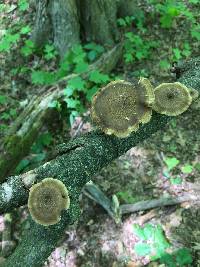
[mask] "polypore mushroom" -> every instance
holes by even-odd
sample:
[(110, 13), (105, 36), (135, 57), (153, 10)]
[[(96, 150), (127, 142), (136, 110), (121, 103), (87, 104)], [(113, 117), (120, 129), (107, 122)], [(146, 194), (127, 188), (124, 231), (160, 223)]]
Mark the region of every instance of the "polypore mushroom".
[(38, 183), (32, 186), (29, 193), (28, 206), (31, 215), (34, 221), (42, 225), (47, 226), (52, 225), (58, 223), (60, 219), (61, 211), (68, 209), (70, 204), (70, 200), (68, 195), (68, 191), (65, 185), (60, 181), (56, 179), (50, 178), (46, 178)]
[(155, 102), (153, 103), (152, 107), (156, 112), (170, 116), (176, 116), (181, 114), (186, 111), (192, 102), (192, 97), (191, 97), (189, 89), (184, 85), (178, 82), (174, 82), (176, 83), (163, 83), (154, 89), (155, 98)]
[(129, 136), (130, 133), (138, 130), (140, 123), (147, 123), (151, 119), (152, 109), (148, 106), (153, 100), (153, 93), (151, 90), (151, 88), (146, 80), (140, 80), (137, 84), (133, 84), (122, 80), (118, 80), (110, 83), (104, 87), (99, 90), (94, 96), (92, 100), (91, 115), (92, 121), (105, 133), (109, 135), (113, 134), (118, 137), (123, 138)]

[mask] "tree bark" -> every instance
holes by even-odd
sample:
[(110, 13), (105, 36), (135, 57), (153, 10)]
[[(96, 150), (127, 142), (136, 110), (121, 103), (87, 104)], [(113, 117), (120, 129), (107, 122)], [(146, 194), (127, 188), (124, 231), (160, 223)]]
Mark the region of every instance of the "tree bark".
[(87, 42), (96, 42), (107, 48), (109, 48), (119, 41), (120, 35), (117, 25), (117, 17), (125, 16), (134, 14), (135, 2), (132, 0), (127, 1), (109, 0), (36, 0), (36, 14), (34, 32), (33, 30), (32, 39), (37, 47), (42, 47), (50, 40), (52, 40), (59, 53), (62, 60), (68, 49), (82, 41)]
[(77, 10), (76, 1), (74, 0), (51, 0), (50, 3), (50, 15), (52, 23), (53, 29), (53, 36), (54, 44), (58, 51), (61, 58), (63, 58), (67, 51), (74, 45), (80, 42), (80, 29)]
[(117, 0), (97, 0), (93, 1), (89, 0), (81, 0), (79, 5), (80, 9), (80, 19), (83, 31), (83, 35), (86, 42), (90, 42), (93, 41), (105, 46), (112, 46), (119, 38), (119, 34), (117, 26)]

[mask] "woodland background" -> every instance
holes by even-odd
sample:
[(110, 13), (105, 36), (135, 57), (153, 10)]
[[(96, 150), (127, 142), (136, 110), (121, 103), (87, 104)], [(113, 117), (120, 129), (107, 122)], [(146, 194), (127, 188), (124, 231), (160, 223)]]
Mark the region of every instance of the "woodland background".
[[(139, 1), (91, 0), (50, 1), (38, 0), (32, 1), (22, 0), (14, 1), (5, 0), (0, 5), (0, 152), (0, 178), (3, 183), (8, 176), (19, 177), (23, 173), (43, 165), (47, 161), (54, 159), (57, 145), (77, 138), (93, 130), (91, 123), (89, 110), (92, 97), (98, 89), (113, 80), (122, 79), (131, 81), (141, 76), (149, 78), (154, 86), (164, 82), (172, 82), (181, 77), (181, 70), (194, 69), (199, 64), (200, 22), (199, 14), (200, 4), (198, 0), (179, 1), (171, 0), (161, 1), (149, 0)], [(165, 127), (103, 168), (90, 178), (104, 194), (100, 196), (92, 195), (86, 185), (79, 198), (81, 213), (78, 221), (74, 224), (67, 226), (55, 249), (47, 259), (41, 256), (42, 266), (96, 267), (101, 266), (163, 266), (200, 266), (200, 213), (198, 203), (190, 201), (184, 201), (179, 205), (160, 207), (145, 211), (141, 210), (123, 215), (118, 225), (113, 210), (108, 208), (106, 212), (102, 205), (107, 199), (117, 210), (116, 197), (121, 205), (170, 196), (180, 200), (184, 196), (193, 195), (192, 188), (198, 188), (200, 177), (200, 106), (197, 100), (188, 111), (176, 118), (171, 119)], [(9, 207), (1, 208), (0, 225), (1, 251), (1, 266), (23, 266), (13, 260), (16, 254), (12, 254), (25, 233), (32, 225), (27, 206), (12, 202)], [(196, 71), (187, 84), (200, 88), (200, 72)], [(5, 188), (6, 184), (0, 187), (0, 200)], [(37, 266), (32, 259), (26, 266)], [(196, 59), (195, 63), (188, 61), (192, 58)]]

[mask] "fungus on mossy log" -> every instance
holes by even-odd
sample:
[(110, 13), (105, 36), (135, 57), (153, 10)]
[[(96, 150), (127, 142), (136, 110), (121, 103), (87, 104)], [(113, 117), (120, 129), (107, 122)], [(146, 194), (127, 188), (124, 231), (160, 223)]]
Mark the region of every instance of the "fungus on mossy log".
[(65, 185), (60, 181), (56, 179), (50, 178), (46, 178), (38, 183), (34, 185), (30, 188), (28, 203), (28, 207), (33, 220), (39, 224), (46, 226), (55, 224), (60, 221), (61, 210), (68, 209), (70, 204), (70, 200), (68, 195), (68, 191)]
[(138, 83), (133, 84), (122, 80), (114, 81), (99, 90), (94, 96), (92, 100), (91, 115), (92, 121), (105, 133), (109, 135), (113, 134), (118, 137), (123, 138), (127, 137), (132, 132), (138, 130), (140, 123), (147, 123), (151, 118), (152, 110), (149, 106), (154, 100), (153, 90), (149, 82), (145, 78), (141, 78)]
[(184, 85), (178, 82), (174, 82), (176, 83), (163, 83), (156, 87), (154, 90), (155, 97), (155, 101), (152, 106), (153, 110), (154, 110), (159, 113), (162, 114), (170, 116), (176, 116), (181, 114), (187, 110), (192, 102), (192, 97), (188, 88)]

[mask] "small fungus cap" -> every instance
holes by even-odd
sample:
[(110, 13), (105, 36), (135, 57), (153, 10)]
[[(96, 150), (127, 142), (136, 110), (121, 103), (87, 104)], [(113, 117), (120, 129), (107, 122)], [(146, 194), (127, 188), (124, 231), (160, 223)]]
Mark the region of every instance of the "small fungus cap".
[(192, 98), (190, 94), (189, 89), (184, 85), (178, 82), (174, 82), (176, 83), (163, 83), (154, 89), (155, 98), (155, 102), (153, 103), (152, 107), (156, 112), (170, 116), (176, 116), (181, 114), (187, 110), (192, 102)]
[(68, 191), (64, 184), (60, 181), (56, 179), (50, 178), (46, 178), (38, 183), (32, 186), (29, 193), (28, 206), (31, 215), (34, 221), (40, 224), (45, 226), (52, 225), (58, 223), (60, 219), (61, 211), (69, 208), (70, 200), (68, 195)]
[(150, 101), (147, 95), (147, 91), (145, 86), (139, 82), (134, 84), (122, 80), (118, 80), (110, 83), (104, 87), (99, 90), (94, 96), (92, 100), (91, 115), (92, 120), (104, 133), (109, 134), (113, 134), (118, 137), (123, 138), (129, 136), (131, 132), (138, 130), (140, 123), (146, 123), (150, 120), (152, 112), (151, 107), (150, 109), (146, 103)]

